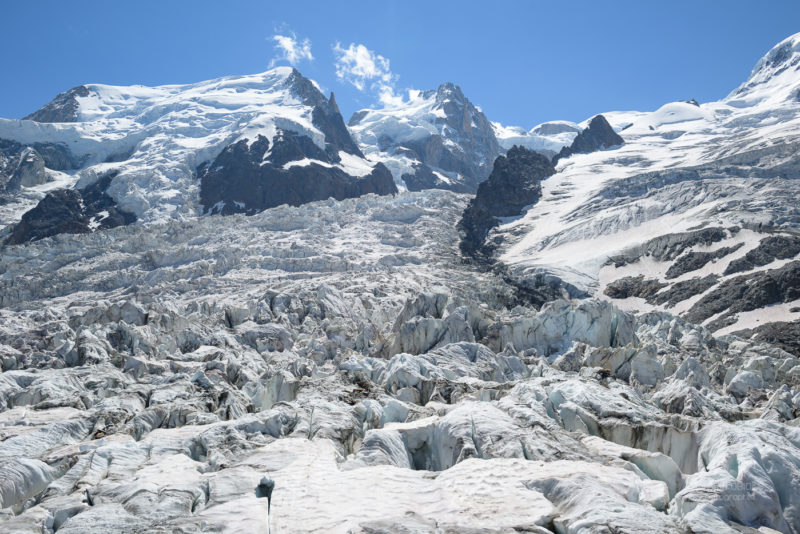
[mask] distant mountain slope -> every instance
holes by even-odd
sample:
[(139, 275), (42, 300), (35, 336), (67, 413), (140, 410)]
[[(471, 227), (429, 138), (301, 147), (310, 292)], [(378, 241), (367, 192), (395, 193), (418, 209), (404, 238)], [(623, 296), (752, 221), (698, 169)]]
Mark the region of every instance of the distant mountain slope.
[(528, 132), (521, 128), (504, 126), (489, 121), (481, 110), (466, 97), (460, 87), (451, 83), (444, 83), (436, 90), (411, 92), (408, 102), (381, 109), (367, 109), (356, 112), (348, 123), (354, 136), (370, 159), (383, 162), (391, 171), (399, 186), (412, 190), (434, 188), (465, 192), (475, 192), (479, 183), (489, 176), (494, 160), (515, 144), (521, 145), (551, 156), (570, 143), (579, 130), (566, 122), (541, 125), (548, 133)]
[[(63, 187), (83, 189), (113, 172), (106, 193), (120, 209), (144, 223), (171, 218), (183, 218), (210, 212), (253, 212), (285, 202), (296, 204), (329, 197), (340, 198), (370, 192), (385, 194), (396, 191), (388, 171), (381, 165), (367, 162), (348, 132), (334, 99), (327, 99), (315, 84), (293, 69), (280, 67), (258, 75), (234, 76), (189, 85), (116, 87), (104, 85), (83, 85), (62, 94), (25, 120), (0, 119), (1, 149), (9, 177), (15, 172), (22, 149), (30, 148), (64, 154), (57, 166), (46, 162), (33, 186), (20, 192), (6, 189), (0, 215), (5, 226), (14, 222), (48, 192)], [(244, 151), (258, 156), (258, 160), (234, 168), (216, 160), (243, 142), (249, 147), (262, 138), (263, 151)], [(257, 182), (268, 172), (273, 184), (282, 181), (283, 194), (273, 195)], [(197, 180), (198, 167), (203, 170), (201, 180)], [(270, 160), (274, 153), (279, 161)]]
[(539, 152), (550, 157), (558, 153), (562, 148), (571, 144), (578, 133), (582, 130), (580, 126), (568, 121), (551, 121), (539, 125), (528, 131), (523, 128), (514, 126), (504, 126), (497, 122), (492, 123), (498, 141), (502, 148), (507, 150), (517, 145)]
[[(787, 264), (798, 263), (797, 250), (776, 254), (761, 253), (773, 238), (790, 239), (800, 230), (800, 157), (800, 33), (780, 43), (759, 61), (748, 80), (723, 100), (708, 103), (672, 102), (651, 113), (613, 112), (603, 114), (625, 142), (620, 146), (585, 154), (568, 154), (558, 161), (557, 173), (542, 182), (542, 199), (523, 215), (498, 227), (490, 238), (502, 243), (495, 257), (510, 267), (520, 280), (531, 282), (542, 274), (556, 275), (570, 286), (615, 300), (620, 306), (639, 309), (665, 309), (701, 323), (721, 333), (753, 328), (770, 321), (800, 319), (800, 293), (781, 290), (789, 275)], [(754, 283), (767, 287), (761, 294), (745, 291)], [(713, 230), (711, 237), (697, 239), (699, 230)], [(748, 304), (732, 306), (735, 299), (746, 299)], [(743, 261), (748, 255), (760, 258), (758, 262)]]

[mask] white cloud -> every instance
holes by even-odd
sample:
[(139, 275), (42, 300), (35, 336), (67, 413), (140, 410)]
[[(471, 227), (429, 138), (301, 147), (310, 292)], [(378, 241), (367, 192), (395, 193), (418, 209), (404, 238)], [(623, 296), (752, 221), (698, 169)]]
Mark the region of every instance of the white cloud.
[(301, 60), (313, 60), (313, 56), (311, 52), (311, 41), (307, 38), (299, 40), (294, 32), (288, 31), (286, 35), (278, 34), (273, 35), (271, 39), (275, 42), (276, 57), (273, 58), (270, 63), (270, 68), (274, 67), (278, 62), (284, 61), (295, 67)]
[(344, 49), (338, 41), (333, 48), (336, 58), (335, 67), (337, 79), (348, 82), (361, 91), (368, 88), (376, 93), (379, 100), (386, 107), (402, 103), (402, 97), (395, 94), (395, 84), (397, 77), (391, 72), (389, 60), (369, 49), (362, 44), (351, 43), (348, 47)]

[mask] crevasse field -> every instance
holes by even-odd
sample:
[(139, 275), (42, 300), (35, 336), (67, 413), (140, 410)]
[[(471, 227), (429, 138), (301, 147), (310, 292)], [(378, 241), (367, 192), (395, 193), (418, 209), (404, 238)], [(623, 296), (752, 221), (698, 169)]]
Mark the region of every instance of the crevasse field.
[[(529, 130), (492, 123), (451, 83), (383, 109), (358, 111), (346, 126), (334, 100), (290, 67), (175, 87), (84, 85), (60, 96), (27, 120), (0, 119), (0, 225), (0, 531), (12, 533), (270, 532), (275, 533), (800, 533), (800, 207), (800, 33), (774, 46), (740, 87), (719, 102), (671, 102), (652, 113), (611, 111), (602, 114), (624, 143), (558, 157), (550, 176), (513, 176), (535, 200), (514, 216), (487, 213), (484, 258), (464, 253), (463, 213), (468, 206), (518, 192), (500, 176), (518, 144), (547, 164), (591, 127), (559, 120)], [(256, 210), (252, 176), (286, 180), (290, 203)], [(396, 192), (377, 194), (363, 185), (389, 171)], [(319, 198), (314, 179), (330, 176), (332, 198)], [(269, 501), (255, 490), (265, 477), (275, 484)], [(213, 186), (218, 194), (208, 206), (201, 199), (201, 189)], [(112, 212), (129, 214), (130, 223), (112, 222)]]

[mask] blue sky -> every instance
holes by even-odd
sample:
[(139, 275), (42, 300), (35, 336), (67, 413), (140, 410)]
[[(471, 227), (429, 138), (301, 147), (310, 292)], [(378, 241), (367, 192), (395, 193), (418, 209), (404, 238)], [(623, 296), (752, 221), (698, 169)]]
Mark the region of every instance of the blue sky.
[[(781, 39), (800, 31), (800, 1), (569, 1), (386, 1), (375, 2), (229, 1), (45, 2), (5, 2), (0, 40), (0, 117), (19, 118), (43, 105), (59, 92), (82, 83), (135, 84), (189, 83), (226, 75), (256, 73), (292, 59), (300, 71), (335, 93), (345, 119), (361, 107), (380, 106), (379, 94), (401, 96), (405, 90), (434, 88), (444, 81), (453, 81), (493, 120), (529, 128), (543, 121), (559, 119), (579, 121), (599, 112), (617, 109), (652, 110), (672, 100), (695, 98), (701, 102), (722, 98), (746, 78), (757, 59)], [(293, 55), (278, 47), (275, 35), (293, 39)]]

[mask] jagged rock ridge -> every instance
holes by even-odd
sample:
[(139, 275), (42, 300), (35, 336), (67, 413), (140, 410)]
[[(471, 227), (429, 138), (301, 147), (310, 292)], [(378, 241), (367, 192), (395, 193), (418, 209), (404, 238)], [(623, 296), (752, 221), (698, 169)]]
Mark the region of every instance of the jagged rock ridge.
[(571, 145), (563, 148), (553, 159), (554, 165), (561, 159), (568, 157), (573, 154), (590, 153), (602, 149), (615, 147), (624, 143), (623, 139), (617, 134), (608, 122), (603, 115), (596, 115), (589, 123), (588, 127), (581, 131), (574, 139)]
[(341, 161), (332, 161), (327, 152), (320, 149), (308, 138), (279, 130), (271, 143), (261, 135), (250, 145), (246, 139), (228, 147), (211, 163), (203, 166), (198, 172), (201, 202), (208, 212), (225, 215), (242, 212), (250, 214), (284, 204), (296, 206), (312, 201), (333, 198), (337, 200), (356, 197), (371, 193), (382, 195), (397, 193), (392, 175), (381, 163), (364, 169), (368, 174), (361, 176), (353, 176), (333, 165)]
[(495, 161), (493, 169), (488, 179), (480, 184), (476, 195), (470, 202), (459, 223), (459, 228), (464, 234), (460, 246), (462, 252), (470, 256), (491, 254), (492, 245), (485, 243), (489, 231), (498, 224), (501, 217), (513, 217), (521, 215), (525, 208), (536, 203), (541, 195), (541, 182), (556, 171), (545, 156), (516, 145), (508, 151), (507, 155), (498, 157)]
[(119, 209), (113, 199), (105, 193), (115, 173), (111, 172), (93, 184), (83, 189), (59, 189), (49, 193), (31, 210), (26, 212), (5, 241), (4, 245), (13, 245), (33, 241), (60, 234), (72, 234), (89, 233), (95, 231), (133, 223), (136, 219), (134, 215)]
[[(53, 193), (33, 217), (43, 222), (42, 211), (58, 197), (61, 206), (79, 199), (71, 189), (84, 190), (103, 176), (113, 175), (104, 192), (122, 212), (133, 215), (119, 220), (144, 224), (169, 218), (191, 217), (207, 213), (253, 212), (285, 203), (294, 205), (330, 197), (340, 199), (369, 193), (386, 194), (397, 192), (385, 167), (367, 161), (353, 140), (333, 98), (327, 100), (316, 84), (293, 69), (281, 67), (258, 75), (223, 78), (185, 86), (137, 87), (81, 86), (59, 96), (43, 108), (21, 121), (0, 120), (0, 139), (7, 136), (15, 158), (19, 159), (17, 147), (70, 147), (63, 157), (74, 163), (68, 172), (60, 173), (47, 163), (49, 155), (42, 154), (46, 168), (28, 165), (29, 170), (8, 181), (13, 191), (0, 211), (6, 225), (19, 221), (24, 213)], [(19, 230), (12, 241), (31, 233), (27, 230)], [(57, 128), (46, 123), (60, 121)], [(49, 179), (53, 184), (38, 187)]]

